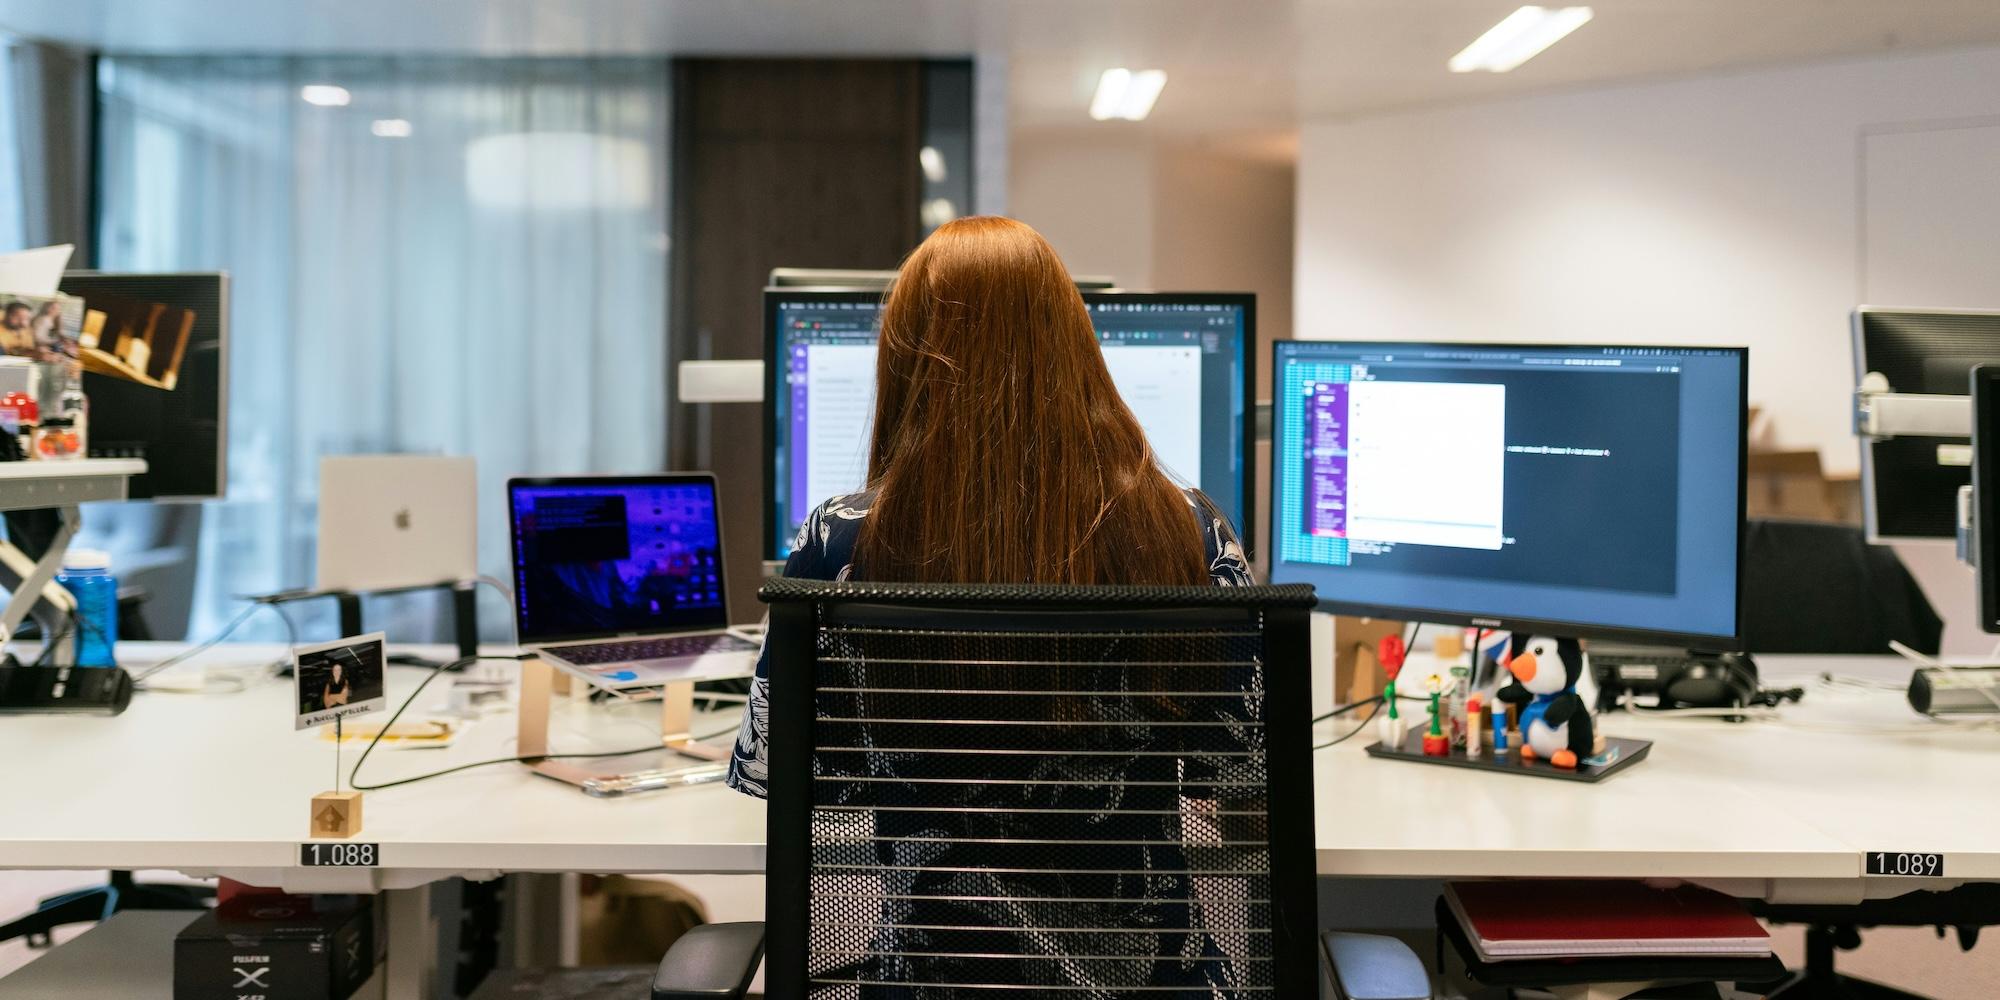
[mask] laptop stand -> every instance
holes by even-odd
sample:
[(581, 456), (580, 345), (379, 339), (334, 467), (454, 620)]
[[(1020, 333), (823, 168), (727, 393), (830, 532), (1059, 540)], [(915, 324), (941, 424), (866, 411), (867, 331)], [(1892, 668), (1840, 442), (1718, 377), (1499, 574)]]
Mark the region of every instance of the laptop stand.
[[(588, 761), (578, 762), (545, 759), (550, 752), (548, 736), (552, 695), (569, 693), (573, 679), (535, 655), (521, 661), (517, 741), (518, 752), (534, 772), (581, 788), (589, 781), (620, 776), (592, 770)], [(730, 750), (697, 742), (692, 731), (694, 692), (696, 680), (670, 682), (661, 689), (662, 748), (696, 760), (713, 763), (729, 760)]]

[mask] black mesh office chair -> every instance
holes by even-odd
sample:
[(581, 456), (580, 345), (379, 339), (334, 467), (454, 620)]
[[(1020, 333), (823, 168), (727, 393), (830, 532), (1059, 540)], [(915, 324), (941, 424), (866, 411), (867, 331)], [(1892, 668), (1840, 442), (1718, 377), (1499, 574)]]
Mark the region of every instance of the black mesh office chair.
[(1889, 640), (1896, 639), (1918, 651), (1934, 655), (1940, 648), (1942, 623), (1923, 591), (1891, 548), (1869, 544), (1860, 528), (1848, 525), (1771, 519), (1751, 519), (1746, 526), (1744, 579), (1742, 603), (1745, 647), (1753, 653), (1887, 654)]
[(768, 927), (767, 996), (774, 1000), (939, 1000), (1000, 996), (1232, 1000), (1317, 997), (1309, 699), (1308, 587), (1201, 588), (878, 585), (779, 580), (769, 584), (771, 675), (767, 925), (709, 925), (684, 937), (662, 963), (655, 998), (741, 997)]

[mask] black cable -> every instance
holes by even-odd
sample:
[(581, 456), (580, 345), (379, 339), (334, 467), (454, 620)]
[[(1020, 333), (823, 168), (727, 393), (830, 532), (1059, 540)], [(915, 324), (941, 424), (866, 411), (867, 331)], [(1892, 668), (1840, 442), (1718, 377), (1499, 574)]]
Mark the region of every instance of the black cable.
[(1379, 703), (1374, 710), (1351, 730), (1339, 737), (1313, 747), (1314, 752), (1340, 744), (1366, 728), (1380, 711)]
[(1313, 718), (1310, 724), (1317, 724), (1348, 713), (1357, 709), (1384, 701), (1384, 695), (1377, 695), (1372, 697), (1341, 706)]
[[(587, 759), (626, 756), (663, 749), (658, 742), (637, 748), (613, 751), (510, 756), (471, 762), (433, 772), (376, 784), (363, 784), (358, 777), (360, 769), (383, 737), (430, 682), (443, 673), (462, 668), (478, 661), (511, 661), (523, 659), (532, 654), (484, 655), (460, 658), (434, 667), (396, 709), (370, 741), (350, 771), (348, 786), (357, 791), (375, 791), (401, 786), (487, 766), (510, 763), (526, 763), (544, 760)], [(698, 742), (735, 732), (740, 724), (693, 738)]]
[(81, 620), (75, 611), (71, 610), (67, 614), (62, 629), (51, 638), (45, 641), (43, 648), (31, 666), (40, 667), (49, 665), (56, 649), (70, 634)]

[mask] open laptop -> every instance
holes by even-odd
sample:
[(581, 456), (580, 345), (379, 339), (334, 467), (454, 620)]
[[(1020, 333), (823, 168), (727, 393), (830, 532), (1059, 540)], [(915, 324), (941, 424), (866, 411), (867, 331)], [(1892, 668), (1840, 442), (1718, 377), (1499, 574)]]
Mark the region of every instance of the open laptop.
[(366, 592), (423, 587), (469, 580), (477, 576), (476, 529), (477, 493), (475, 461), (469, 457), (402, 455), (327, 456), (321, 459), (315, 590)]
[(609, 690), (657, 686), (674, 681), (748, 676), (754, 670), (757, 645), (730, 633), (716, 485), (709, 474), (673, 474), (641, 477), (517, 478), (508, 482), (517, 632), (520, 644), (556, 666)]

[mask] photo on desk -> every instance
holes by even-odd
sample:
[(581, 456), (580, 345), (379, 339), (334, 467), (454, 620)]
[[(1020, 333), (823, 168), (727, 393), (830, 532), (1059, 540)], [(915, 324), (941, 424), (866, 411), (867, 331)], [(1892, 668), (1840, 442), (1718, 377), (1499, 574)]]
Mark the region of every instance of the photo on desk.
[(327, 724), (336, 720), (380, 710), (385, 704), (385, 633), (373, 634), (299, 648), (294, 655), (294, 672), (298, 711), (295, 729), (301, 730)]

